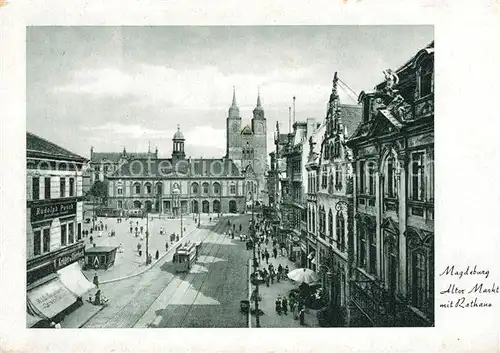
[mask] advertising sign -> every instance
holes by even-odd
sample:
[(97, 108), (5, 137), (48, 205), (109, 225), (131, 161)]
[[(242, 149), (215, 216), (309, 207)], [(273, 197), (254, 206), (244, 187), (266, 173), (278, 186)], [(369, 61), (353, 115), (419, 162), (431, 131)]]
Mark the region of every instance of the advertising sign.
[(36, 222), (44, 220), (49, 219), (72, 215), (76, 215), (76, 201), (66, 201), (68, 202), (54, 203), (55, 204), (36, 205), (31, 207), (31, 222)]

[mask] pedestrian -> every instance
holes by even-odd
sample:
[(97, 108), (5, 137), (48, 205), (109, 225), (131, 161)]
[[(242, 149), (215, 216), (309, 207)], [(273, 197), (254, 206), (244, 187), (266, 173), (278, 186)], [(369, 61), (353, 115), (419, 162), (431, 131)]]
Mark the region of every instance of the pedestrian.
[(266, 235), (265, 241), (266, 247), (268, 245), (269, 241), (268, 237)]
[(260, 254), (261, 256), (261, 261), (264, 261), (265, 257), (265, 253), (264, 249), (262, 249)]
[(273, 255), (276, 260), (277, 258), (277, 251), (276, 247), (273, 247)]
[(97, 289), (98, 287), (99, 289), (99, 281), (97, 273), (96, 272), (93, 278), (93, 282)]
[(283, 311), (285, 315), (287, 315), (288, 307), (288, 302), (285, 296), (284, 296), (281, 301), (281, 306)]
[(140, 229), (141, 234), (143, 234), (143, 227), (141, 224)]
[(107, 232), (107, 224), (105, 224), (105, 229)]
[(124, 249), (123, 251), (123, 246), (121, 242), (119, 245), (119, 247), (118, 252), (121, 253), (123, 253)]
[(159, 250), (157, 250), (155, 254), (155, 259), (158, 260), (159, 258)]
[(241, 233), (242, 229), (242, 224), (240, 224), (239, 226), (239, 230)]
[(281, 315), (281, 301), (279, 296), (278, 296), (275, 302), (275, 309), (278, 315)]
[(288, 265), (287, 264), (284, 270), (284, 278), (286, 279), (289, 272), (290, 272), (289, 269)]
[(273, 239), (273, 244), (272, 242), (273, 248), (276, 246), (276, 240)]
[(133, 227), (131, 225), (130, 227), (130, 233), (134, 232), (133, 231)]
[(270, 277), (271, 275), (271, 284), (274, 284), (275, 272), (274, 268), (271, 268)]
[(89, 238), (91, 245), (93, 242), (93, 237), (92, 234)]
[(270, 255), (267, 249), (266, 248), (265, 253), (266, 264), (269, 264), (269, 259)]
[(299, 312), (299, 315), (300, 325), (303, 326), (305, 325), (305, 308), (306, 307), (302, 306)]
[(168, 246), (169, 248), (168, 241), (166, 241), (165, 246), (166, 252), (168, 252)]
[(294, 315), (294, 319), (296, 319), (296, 316), (294, 311), (295, 307), (295, 300), (292, 298), (290, 298), (289, 302), (290, 312)]

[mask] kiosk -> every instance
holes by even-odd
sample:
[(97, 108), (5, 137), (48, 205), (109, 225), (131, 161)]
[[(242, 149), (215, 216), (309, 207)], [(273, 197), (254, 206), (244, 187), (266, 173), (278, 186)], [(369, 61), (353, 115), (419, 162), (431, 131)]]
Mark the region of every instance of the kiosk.
[(95, 246), (85, 250), (85, 269), (105, 269), (105, 270), (114, 265), (116, 254), (118, 247), (110, 246)]

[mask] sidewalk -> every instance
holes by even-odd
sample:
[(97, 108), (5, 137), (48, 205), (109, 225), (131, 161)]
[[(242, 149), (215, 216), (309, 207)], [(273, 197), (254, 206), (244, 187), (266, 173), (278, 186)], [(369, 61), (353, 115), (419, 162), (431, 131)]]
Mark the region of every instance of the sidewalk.
[[(320, 327), (316, 315), (317, 311), (306, 308), (305, 319), (305, 326), (301, 326), (299, 320), (294, 320), (293, 315), (289, 310), (287, 315), (284, 314), (278, 315), (275, 310), (275, 303), (276, 299), (279, 295), (288, 297), (290, 290), (298, 288), (298, 284), (294, 284), (291, 280), (281, 280), (278, 284), (275, 279), (274, 284), (270, 284), (268, 288), (265, 283), (259, 286), (259, 293), (262, 299), (259, 303), (259, 308), (264, 312), (260, 317), (260, 326), (263, 328), (277, 328), (314, 327)], [(278, 256), (276, 260), (272, 255), (272, 244), (270, 241), (267, 248), (271, 255), (268, 262), (273, 265), (276, 270), (280, 264), (284, 267), (288, 266), (290, 271), (296, 268), (295, 264), (286, 257)], [(256, 317), (251, 314), (251, 328), (256, 327)], [(260, 262), (260, 268), (268, 268), (265, 259)], [(250, 307), (254, 308), (254, 303), (252, 302)], [(261, 248), (265, 248), (265, 245), (261, 245)], [(253, 285), (252, 290), (256, 287)]]
[(82, 305), (64, 317), (64, 318), (61, 322), (61, 328), (80, 328), (104, 308), (103, 306), (97, 306), (90, 303), (86, 301), (86, 298), (84, 298), (83, 305)]
[[(102, 237), (99, 237), (99, 231), (93, 231), (85, 240), (86, 248), (93, 246), (90, 242), (90, 235), (92, 235), (94, 243), (98, 246), (118, 246), (122, 244), (123, 252), (117, 251), (114, 265), (106, 270), (94, 270), (90, 269), (82, 271), (91, 282), (95, 273), (97, 273), (100, 284), (111, 282), (136, 275), (142, 273), (156, 263), (155, 254), (158, 249), (159, 255), (159, 260), (169, 252), (174, 251), (175, 247), (186, 239), (197, 227), (197, 222), (194, 221), (192, 215), (186, 215), (183, 219), (183, 229), (184, 227), (183, 237), (177, 242), (172, 243), (169, 236), (173, 233), (180, 235), (181, 225), (180, 219), (160, 219), (156, 216), (153, 220), (149, 219), (149, 251), (152, 256), (152, 263), (146, 267), (146, 239), (145, 235), (146, 225), (146, 219), (135, 218), (123, 219), (122, 223), (117, 223), (117, 218), (110, 218), (98, 217), (97, 224), (101, 221), (107, 226), (107, 230), (102, 230)], [(209, 215), (201, 215), (201, 223), (205, 224), (209, 222)], [(141, 244), (142, 248), (142, 256), (139, 256), (137, 249), (137, 244)], [(110, 238), (107, 233), (114, 229), (116, 235)], [(137, 226), (139, 230), (139, 236), (135, 237), (135, 227)], [(133, 221), (133, 233), (130, 233), (130, 221)], [(92, 224), (85, 224), (84, 229), (89, 230)], [(160, 228), (163, 227), (165, 233), (160, 236)], [(167, 253), (165, 245), (168, 241), (169, 247)], [(140, 233), (141, 225), (144, 233)]]

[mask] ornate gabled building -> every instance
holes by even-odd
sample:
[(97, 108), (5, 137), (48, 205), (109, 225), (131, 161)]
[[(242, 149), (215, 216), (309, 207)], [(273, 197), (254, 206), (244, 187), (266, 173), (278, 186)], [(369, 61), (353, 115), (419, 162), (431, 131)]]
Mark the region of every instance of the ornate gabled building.
[[(308, 171), (308, 183), (311, 191), (308, 195), (308, 220), (309, 238), (314, 240), (309, 243), (310, 262), (308, 264), (310, 268), (320, 273), (324, 289), (328, 295), (330, 305), (336, 312), (336, 317), (345, 317), (341, 314), (347, 311), (348, 301), (349, 260), (352, 256), (348, 250), (353, 240), (348, 237), (352, 235), (353, 211), (353, 158), (352, 151), (347, 147), (346, 142), (361, 122), (361, 106), (341, 104), (337, 90), (338, 76), (335, 72), (332, 91), (329, 101), (325, 120), (315, 135), (311, 137), (309, 158), (306, 167)], [(339, 321), (337, 325), (344, 325), (348, 323)]]
[(198, 159), (186, 158), (184, 146), (185, 139), (179, 128), (172, 138), (173, 146), (172, 158), (138, 158), (124, 161), (114, 173), (108, 176), (108, 208), (135, 212), (143, 210), (177, 216), (183, 213), (238, 213), (244, 211), (245, 197), (244, 188), (245, 178), (232, 160), (226, 158), (214, 159)]
[(383, 326), (432, 326), (434, 322), (434, 117), (434, 41), (395, 71), (384, 70), (386, 80), (375, 87), (374, 92), (362, 92), (358, 98), (363, 107), (363, 122), (348, 142), (348, 146), (353, 149), (355, 164), (354, 225), (355, 267), (351, 283), (351, 295), (353, 306), (364, 319), (362, 325)]
[(256, 202), (262, 202), (263, 198), (262, 191), (265, 187), (265, 180), (267, 169), (267, 123), (261, 101), (260, 94), (258, 94), (256, 107), (253, 110), (253, 115), (250, 125), (242, 126), (242, 121), (239, 108), (236, 102), (236, 94), (233, 88), (233, 97), (232, 104), (228, 111), (228, 115), (226, 123), (227, 144), (226, 147), (226, 157), (234, 162), (246, 179), (245, 190), (247, 201), (252, 197)]

